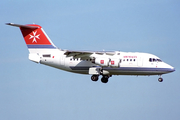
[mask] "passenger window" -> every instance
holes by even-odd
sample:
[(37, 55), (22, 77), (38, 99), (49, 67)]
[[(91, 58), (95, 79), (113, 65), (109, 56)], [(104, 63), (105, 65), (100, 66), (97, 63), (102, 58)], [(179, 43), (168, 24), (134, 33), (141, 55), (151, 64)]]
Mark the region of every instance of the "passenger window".
[(135, 59), (134, 60), (135, 62)]
[(127, 60), (128, 62), (128, 59)]
[(129, 60), (132, 61), (132, 59)]

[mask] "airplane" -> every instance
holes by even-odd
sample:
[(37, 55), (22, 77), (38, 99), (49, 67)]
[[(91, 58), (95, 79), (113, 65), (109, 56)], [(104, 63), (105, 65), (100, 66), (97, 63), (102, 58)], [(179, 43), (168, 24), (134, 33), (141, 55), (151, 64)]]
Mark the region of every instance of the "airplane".
[(161, 82), (163, 81), (162, 74), (170, 73), (175, 71), (175, 68), (162, 61), (160, 58), (152, 54), (147, 53), (133, 52), (110, 51), (78, 51), (66, 50), (60, 49), (54, 45), (41, 26), (36, 24), (29, 24), (25, 25), (10, 23), (5, 24), (12, 26), (19, 27), (21, 31), (29, 51), (29, 60), (33, 61), (33, 62), (42, 64), (70, 72), (82, 74), (87, 74), (91, 75), (91, 81), (98, 81), (100, 75), (102, 76), (101, 81), (103, 83), (107, 83), (109, 79), (113, 75), (129, 75), (142, 76), (159, 75), (158, 81)]

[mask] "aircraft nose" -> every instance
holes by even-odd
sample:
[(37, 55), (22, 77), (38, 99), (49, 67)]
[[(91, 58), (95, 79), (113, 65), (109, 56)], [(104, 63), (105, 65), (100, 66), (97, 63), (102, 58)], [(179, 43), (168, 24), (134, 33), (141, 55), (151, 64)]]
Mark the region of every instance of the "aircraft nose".
[(170, 67), (170, 72), (174, 72), (175, 70), (175, 68), (173, 66), (171, 69)]
[(164, 63), (164, 67), (165, 67), (167, 72), (169, 73), (170, 72), (174, 72), (175, 70), (175, 68), (170, 65), (166, 63)]
[(168, 70), (168, 72), (174, 72), (175, 70), (175, 68), (169, 65)]

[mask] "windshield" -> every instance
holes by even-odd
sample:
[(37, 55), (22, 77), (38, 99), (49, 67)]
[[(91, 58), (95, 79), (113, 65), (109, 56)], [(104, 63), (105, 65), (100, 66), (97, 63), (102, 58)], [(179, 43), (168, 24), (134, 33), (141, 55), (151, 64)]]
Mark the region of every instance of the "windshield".
[(160, 59), (153, 58), (149, 58), (149, 62), (158, 62), (156, 61), (161, 62), (163, 61)]

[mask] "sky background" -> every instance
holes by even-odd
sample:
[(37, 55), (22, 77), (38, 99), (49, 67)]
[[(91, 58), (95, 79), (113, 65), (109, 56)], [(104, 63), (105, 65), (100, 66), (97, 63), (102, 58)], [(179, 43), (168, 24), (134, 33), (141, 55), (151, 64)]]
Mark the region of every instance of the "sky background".
[[(15, 0), (3, 0), (0, 5), (0, 39), (1, 43), (0, 52), (0, 119), (3, 120), (93, 120), (180, 120), (180, 66), (179, 62), (180, 58), (180, 1), (178, 0), (94, 0), (62, 0), (58, 1), (46, 0)], [(175, 67), (176, 71), (162, 76), (164, 80), (161, 84), (158, 81), (158, 76), (113, 76), (106, 85), (100, 82), (92, 82), (89, 75), (83, 75), (71, 73), (46, 66), (34, 63), (28, 60), (28, 51), (20, 31), (18, 28), (4, 25), (9, 22), (20, 24), (28, 24), (35, 23), (41, 25), (56, 46), (63, 49), (78, 50), (104, 50), (108, 51), (114, 50), (118, 50), (126, 52), (140, 52), (151, 53), (158, 56), (165, 62)]]

